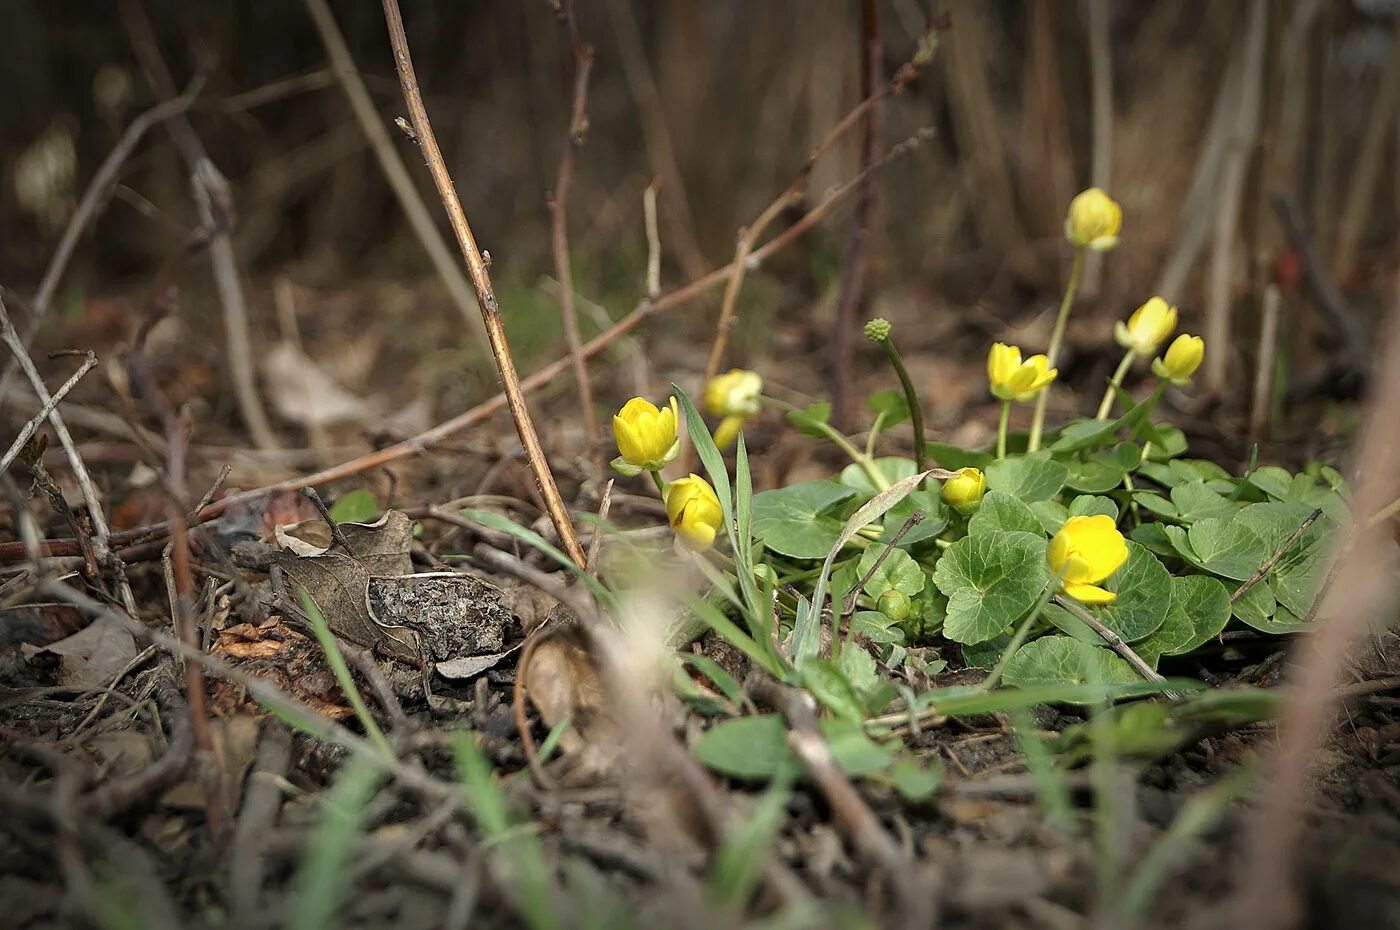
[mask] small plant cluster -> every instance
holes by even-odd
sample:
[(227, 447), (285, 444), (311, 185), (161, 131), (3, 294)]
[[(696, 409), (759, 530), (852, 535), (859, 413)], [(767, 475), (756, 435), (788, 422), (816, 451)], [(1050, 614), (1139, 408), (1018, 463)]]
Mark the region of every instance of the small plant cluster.
[[(1124, 354), (1094, 415), (1044, 430), (1045, 401), (1058, 375), (1056, 363), (1086, 252), (1111, 250), (1118, 241), (1122, 211), (1105, 192), (1092, 188), (1073, 199), (1064, 229), (1075, 254), (1070, 279), (1047, 352), (1026, 357), (1017, 345), (992, 344), (987, 361), (988, 390), (1002, 405), (995, 448), (967, 450), (926, 439), (916, 394), (885, 320), (870, 321), (865, 335), (883, 349), (901, 386), (870, 397), (872, 420), (863, 449), (832, 427), (825, 402), (798, 409), (765, 395), (757, 372), (732, 370), (707, 384), (702, 405), (721, 422), (713, 437), (690, 399), (679, 389), (664, 409), (635, 397), (614, 417), (619, 472), (652, 474), (678, 539), (711, 579), (716, 595), (692, 604), (696, 614), (775, 676), (804, 685), (839, 717), (866, 721), (884, 711), (913, 672), (937, 672), (955, 649), (963, 665), (991, 670), (982, 692), (998, 686), (1111, 686), (1163, 681), (1156, 669), (1162, 659), (1198, 651), (1234, 622), (1271, 634), (1303, 629), (1327, 575), (1330, 540), (1345, 518), (1349, 493), (1341, 476), (1329, 466), (1294, 475), (1279, 467), (1253, 466), (1237, 478), (1211, 461), (1188, 457), (1184, 433), (1155, 415), (1167, 386), (1188, 386), (1207, 349), (1199, 336), (1176, 333), (1179, 310), (1154, 296), (1113, 329)], [(833, 442), (851, 463), (832, 477), (753, 494), (741, 427), (767, 407), (781, 408), (799, 432)], [(710, 480), (693, 474), (667, 484), (659, 472), (679, 454), (681, 414)], [(876, 454), (883, 432), (912, 419), (916, 458)], [(1137, 401), (1121, 387), (1131, 367), (1149, 361), (1156, 388)], [(1010, 433), (1010, 411), (1016, 404), (1035, 404), (1029, 432)], [(737, 442), (733, 482), (719, 449)]]

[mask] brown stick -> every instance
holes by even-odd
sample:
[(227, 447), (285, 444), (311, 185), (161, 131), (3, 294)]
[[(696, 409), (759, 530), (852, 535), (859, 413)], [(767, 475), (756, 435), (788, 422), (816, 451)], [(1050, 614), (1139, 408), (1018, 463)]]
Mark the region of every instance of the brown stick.
[[(832, 410), (838, 427), (848, 420), (848, 393), (851, 383), (857, 313), (865, 295), (870, 262), (869, 253), (870, 230), (876, 210), (876, 190), (873, 182), (867, 181), (858, 192), (854, 218), (842, 264), (841, 285), (837, 303), (836, 328), (831, 344), (832, 360)], [(860, 48), (862, 98), (874, 98), (882, 77), (880, 73), (882, 56), (877, 0), (861, 0), (862, 34)], [(878, 160), (882, 139), (881, 107), (877, 103), (871, 106), (864, 120), (860, 165), (863, 170)]]
[[(253, 501), (275, 492), (298, 490), (302, 485), (335, 482), (418, 454), (462, 431), (476, 426), (508, 405), (503, 392), (418, 435), (357, 458), (305, 475), (228, 496), (199, 511), (198, 520), (202, 522), (216, 518), (232, 505)], [(600, 353), (653, 315), (680, 307), (727, 280), (733, 268), (725, 265), (653, 301), (643, 300), (632, 312), (582, 347), (586, 358)], [(865, 172), (833, 190), (795, 224), (749, 254), (749, 263), (755, 266), (794, 242), (828, 216), (859, 184)], [(170, 532), (169, 523), (159, 523), (111, 534), (112, 545), (125, 546), (160, 538)], [(545, 386), (570, 366), (570, 358), (564, 355), (518, 382), (520, 390), (527, 392)], [(892, 148), (870, 171), (877, 171), (908, 154), (932, 136), (932, 130), (924, 129)], [(79, 554), (72, 540), (44, 540), (45, 555), (68, 556)], [(27, 557), (22, 543), (0, 542), (0, 564)]]
[(584, 566), (586, 559), (538, 438), (521, 386), (485, 261), (478, 248), (453, 182), (438, 145), (419, 89), (397, 0), (383, 0), (384, 11), (401, 85), (415, 134), (468, 268), (499, 374), (506, 404), (509, 408), (538, 489), (564, 550), (577, 565)]
[(342, 33), (326, 0), (304, 0), (308, 12), (326, 49), (333, 71), (368, 142), (415, 236), (427, 254), (452, 301), (467, 323), (473, 337), (480, 343), (485, 343), (485, 333), (479, 324), (474, 293), (440, 231), (379, 114), (359, 72)]
[(1309, 528), (1321, 517), (1323, 512), (1321, 508), (1316, 508), (1259, 568), (1251, 577), (1241, 584), (1230, 596), (1231, 603), (1235, 602), (1266, 577), (1272, 569), (1292, 548)]
[(1268, 428), (1271, 403), (1273, 398), (1277, 360), (1278, 334), (1282, 303), (1282, 297), (1279, 287), (1269, 283), (1264, 289), (1261, 307), (1261, 320), (1258, 349), (1256, 355), (1256, 367), (1249, 421), (1249, 433), (1251, 445), (1257, 444), (1264, 436)]
[(22, 427), (12, 444), (0, 459), (0, 473), (6, 470), (31, 436), (68, 393), (72, 390), (86, 373), (97, 365), (97, 356), (88, 350), (84, 363), (42, 406), (39, 412)]
[(1371, 399), (1369, 415), (1356, 458), (1357, 489), (1351, 511), (1356, 515), (1347, 537), (1337, 541), (1338, 562), (1334, 581), (1323, 595), (1314, 630), (1296, 643), (1297, 664), (1289, 678), (1295, 691), (1281, 720), (1277, 741), (1263, 780), (1259, 804), (1246, 837), (1243, 880), (1237, 894), (1234, 926), (1247, 930), (1283, 930), (1296, 925), (1300, 912), (1294, 872), (1305, 822), (1295, 814), (1309, 795), (1309, 770), (1337, 703), (1336, 685), (1345, 672), (1351, 646), (1381, 613), (1395, 591), (1394, 576), (1383, 563), (1391, 530), (1387, 522), (1369, 519), (1397, 496), (1400, 474), (1393, 439), (1400, 425), (1400, 294), (1398, 290), (1386, 347), (1377, 357), (1386, 361), (1383, 377)]
[(591, 383), (582, 349), (577, 318), (567, 230), (567, 200), (573, 172), (575, 152), (583, 143), (589, 127), (586, 109), (590, 75), (593, 61), (593, 48), (580, 38), (572, 0), (561, 0), (558, 14), (567, 36), (574, 62), (572, 105), (567, 131), (555, 178), (554, 187), (548, 198), (551, 226), (551, 242), (556, 279), (560, 285), (560, 306), (566, 339), (582, 406), (587, 448), (591, 450), (600, 437)]
[(1104, 641), (1111, 648), (1129, 663), (1144, 679), (1154, 682), (1161, 682), (1166, 680), (1133, 650), (1121, 637), (1098, 620), (1093, 614), (1071, 598), (1057, 594), (1054, 598), (1055, 603), (1092, 628)]

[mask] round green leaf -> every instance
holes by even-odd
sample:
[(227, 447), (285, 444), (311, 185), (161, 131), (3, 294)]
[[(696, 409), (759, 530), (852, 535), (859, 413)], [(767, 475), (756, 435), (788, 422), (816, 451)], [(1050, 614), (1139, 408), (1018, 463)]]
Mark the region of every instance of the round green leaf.
[(1025, 532), (1041, 536), (1046, 528), (1031, 507), (1016, 497), (1004, 491), (992, 490), (986, 493), (976, 513), (969, 520), (968, 533), (973, 536), (1000, 531)]
[(759, 493), (753, 498), (753, 533), (771, 550), (790, 557), (805, 559), (824, 559), (838, 539), (843, 528), (843, 522), (823, 511), (855, 495), (854, 489), (829, 481), (810, 481)]
[[(912, 459), (890, 456), (876, 458), (873, 463), (883, 476), (891, 483), (910, 477), (918, 472), (916, 463)], [(837, 479), (839, 483), (871, 495), (877, 494), (878, 490), (871, 482), (864, 469), (855, 463), (851, 463), (842, 470)]]
[[(916, 561), (903, 549), (894, 548), (884, 559), (879, 568), (865, 585), (864, 592), (875, 599), (886, 591), (895, 590), (912, 597), (920, 592), (924, 585), (924, 573)], [(858, 577), (864, 578), (888, 546), (874, 545), (866, 549), (861, 558), (857, 569)]]
[(1231, 611), (1229, 592), (1225, 585), (1217, 579), (1201, 575), (1171, 578), (1170, 602), (1166, 617), (1160, 628), (1134, 648), (1141, 654), (1145, 651), (1158, 655), (1183, 655), (1193, 651), (1220, 633), (1228, 621)]
[(1147, 549), (1136, 543), (1128, 542), (1129, 557), (1123, 566), (1102, 584), (1104, 588), (1117, 594), (1116, 600), (1107, 605), (1087, 607), (1099, 621), (1129, 643), (1145, 638), (1159, 628), (1165, 620), (1171, 597), (1171, 576), (1160, 560)]
[(1064, 464), (1051, 459), (1048, 451), (1014, 456), (992, 462), (984, 469), (988, 488), (1004, 491), (1026, 502), (1050, 499), (1064, 486), (1069, 471)]
[(1094, 646), (1066, 636), (1051, 635), (1043, 637), (1026, 644), (1007, 660), (1003, 676), (1005, 683), (1019, 688), (1055, 684), (1101, 684), (1134, 683), (1142, 679), (1127, 662), (1107, 648)]
[(955, 543), (940, 557), (933, 577), (936, 585), (949, 599), (944, 628), (946, 638), (965, 644), (979, 643), (1001, 634), (1033, 606), (1049, 578), (1045, 538), (1038, 533), (995, 531), (976, 536), (969, 536)]

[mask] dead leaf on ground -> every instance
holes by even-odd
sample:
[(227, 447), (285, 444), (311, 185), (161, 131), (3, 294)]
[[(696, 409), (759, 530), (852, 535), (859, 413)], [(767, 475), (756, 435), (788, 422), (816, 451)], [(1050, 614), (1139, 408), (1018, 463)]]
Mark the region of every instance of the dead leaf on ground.
[(292, 343), (283, 341), (272, 348), (263, 359), (263, 369), (273, 405), (282, 417), (303, 426), (322, 428), (349, 422), (367, 422), (376, 418), (372, 406), (344, 388)]
[(596, 663), (583, 644), (581, 635), (575, 627), (565, 626), (546, 635), (531, 652), (528, 663), (516, 671), (522, 678), (529, 700), (538, 710), (546, 726), (552, 728), (567, 718), (571, 721), (558, 744), (564, 753), (574, 756), (580, 772), (591, 775), (605, 773), (614, 769), (622, 751), (623, 739), (614, 720), (607, 713), (606, 698)]
[[(318, 643), (286, 624), (280, 616), (273, 615), (258, 624), (241, 623), (219, 631), (211, 649), (213, 655), (227, 660), (247, 674), (262, 678), (333, 720), (347, 719), (354, 711), (343, 703), (343, 698)], [(211, 709), (216, 715), (229, 716), (239, 714), (249, 702), (246, 692), (240, 687), (220, 679), (214, 682)]]
[[(217, 768), (224, 791), (228, 797), (238, 797), (244, 778), (253, 762), (256, 751), (260, 721), (246, 713), (230, 717), (216, 718), (209, 722), (209, 731), (213, 748), (211, 764)], [(207, 808), (206, 790), (197, 769), (192, 766), (186, 778), (166, 791), (161, 800), (168, 806), (201, 811)]]
[(78, 688), (104, 688), (139, 653), (133, 635), (120, 622), (110, 617), (99, 617), (85, 628), (38, 651), (50, 652), (61, 657), (58, 679), (61, 685)]

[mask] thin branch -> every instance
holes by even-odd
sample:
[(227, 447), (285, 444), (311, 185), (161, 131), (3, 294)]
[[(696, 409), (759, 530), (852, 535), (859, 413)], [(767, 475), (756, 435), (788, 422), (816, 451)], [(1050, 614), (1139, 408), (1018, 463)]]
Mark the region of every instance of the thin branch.
[(371, 148), (414, 234), (427, 254), (453, 303), (464, 318), (472, 335), (478, 342), (485, 344), (485, 332), (481, 325), (474, 293), (444, 238), (435, 223), (384, 123), (357, 69), (353, 58), (326, 0), (303, 0), (329, 57), (332, 69)]
[[(327, 484), (421, 454), (452, 436), (477, 425), (508, 406), (506, 393), (500, 393), (417, 435), (368, 454), (316, 472), (227, 496), (200, 511), (199, 521), (213, 520), (232, 505), (253, 501), (273, 492), (294, 491), (306, 484)], [(587, 358), (601, 353), (652, 316), (681, 307), (727, 281), (733, 268), (726, 265), (656, 299), (643, 301), (630, 313), (582, 347)], [(755, 266), (787, 247), (821, 222), (857, 188), (865, 172), (830, 191), (803, 217), (749, 255), (749, 264)], [(568, 369), (572, 360), (564, 355), (519, 381), (519, 390), (527, 392), (544, 387)], [(156, 523), (112, 535), (113, 545), (127, 546), (160, 538), (170, 532), (169, 523)], [(927, 127), (890, 149), (884, 158), (869, 171), (878, 171), (912, 152), (933, 136), (933, 130)], [(70, 540), (45, 540), (48, 555), (78, 555)], [(23, 557), (22, 547), (11, 556), (6, 543), (0, 543), (0, 561)]]
[[(22, 341), (25, 348), (31, 345), (50, 306), (79, 241), (107, 201), (122, 166), (145, 134), (154, 126), (166, 120), (182, 114), (193, 104), (204, 84), (205, 75), (201, 74), (194, 77), (181, 95), (156, 105), (135, 118), (95, 173), (64, 230), (29, 306), (30, 312)], [(8, 362), (3, 366), (4, 374), (0, 379), (0, 395), (4, 394), (13, 373), (13, 366)]]
[[(1088, 21), (1091, 86), (1092, 139), (1090, 179), (1092, 186), (1112, 191), (1112, 147), (1114, 128), (1113, 112), (1112, 47), (1110, 36), (1110, 14), (1108, 0), (1088, 0)], [(1092, 251), (1086, 258), (1082, 291), (1086, 298), (1098, 294), (1101, 281), (1103, 255)]]
[(643, 199), (644, 222), (648, 248), (645, 285), (647, 299), (655, 299), (661, 294), (660, 277), (661, 245), (657, 220), (657, 190), (659, 186), (659, 179), (653, 179), (644, 192)]
[[(1120, 636), (1100, 622), (1093, 614), (1071, 598), (1064, 595), (1055, 595), (1054, 602), (1088, 625), (1119, 655), (1131, 664), (1138, 673), (1146, 680), (1159, 683), (1167, 680), (1134, 652)], [(1174, 693), (1164, 692), (1169, 695)]]
[[(262, 450), (280, 448), (258, 390), (247, 303), (230, 232), (236, 223), (232, 188), (210, 157), (188, 117), (182, 113), (173, 117), (168, 128), (186, 166), (201, 224), (209, 233), (209, 255), (223, 314), (228, 362), (240, 415), (255, 445)], [(139, 0), (127, 0), (120, 8), (135, 51), (149, 84), (158, 96), (169, 99), (175, 97), (175, 84), (158, 46), (152, 27)]]
[(1323, 512), (1321, 508), (1315, 508), (1300, 525), (1259, 568), (1230, 595), (1230, 602), (1234, 603), (1265, 578), (1273, 568), (1293, 547), (1308, 529), (1321, 517)]
[(468, 268), (502, 384), (506, 403), (509, 408), (537, 486), (564, 550), (577, 565), (584, 566), (586, 559), (540, 443), (525, 400), (485, 261), (477, 245), (437, 142), (419, 89), (397, 0), (383, 0), (384, 11), (402, 89), (414, 130)]
[(0, 459), (0, 472), (4, 472), (9, 466), (24, 445), (43, 422), (62, 400), (77, 384), (85, 374), (98, 364), (97, 356), (89, 350), (83, 365), (54, 393), (37, 414), (25, 424), (10, 447)]
[(576, 310), (567, 229), (567, 201), (573, 173), (575, 152), (584, 142), (588, 129), (587, 98), (594, 51), (579, 35), (573, 0), (562, 0), (558, 12), (571, 49), (574, 64), (572, 106), (565, 139), (548, 205), (551, 222), (551, 245), (556, 278), (560, 285), (560, 306), (564, 331), (582, 407), (587, 446), (591, 453), (600, 436), (591, 383), (582, 350)]
[(1258, 348), (1256, 354), (1256, 367), (1249, 419), (1250, 445), (1257, 444), (1267, 432), (1272, 398), (1273, 400), (1277, 361), (1278, 335), (1282, 306), (1282, 296), (1278, 286), (1272, 283), (1265, 286), (1261, 307), (1261, 317)]

